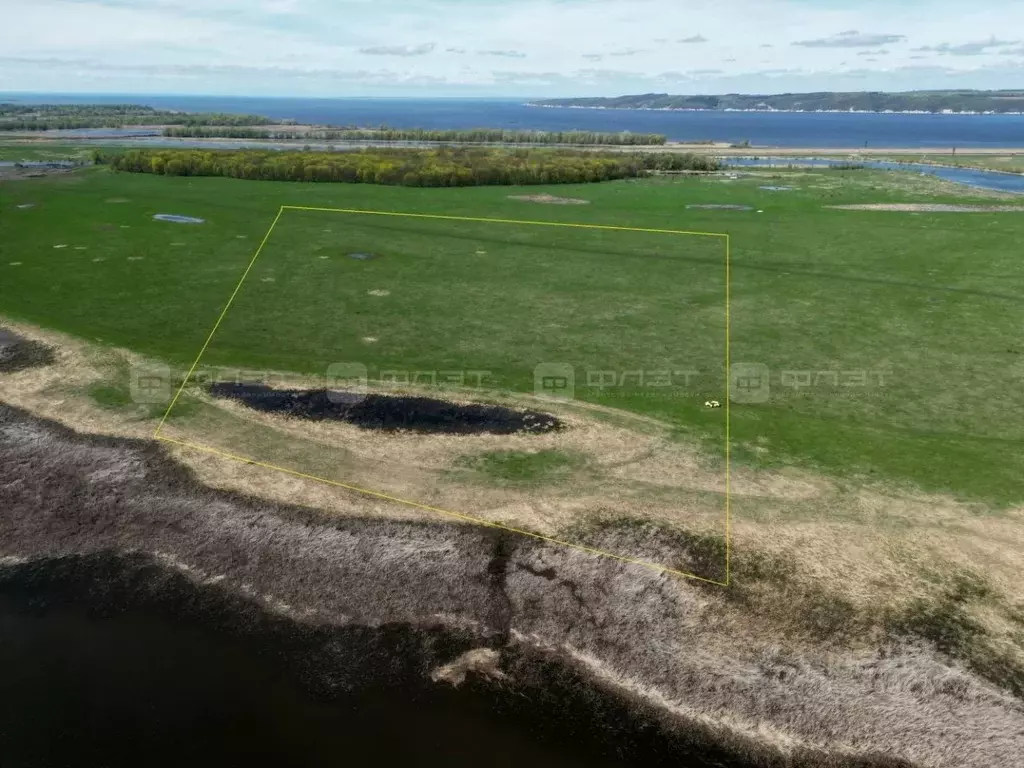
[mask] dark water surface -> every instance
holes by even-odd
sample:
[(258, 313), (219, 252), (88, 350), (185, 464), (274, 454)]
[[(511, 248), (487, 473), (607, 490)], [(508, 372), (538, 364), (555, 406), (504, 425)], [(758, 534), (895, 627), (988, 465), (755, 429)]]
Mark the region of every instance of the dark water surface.
[[(67, 583), (68, 573), (53, 577), (31, 565), (24, 575), (0, 574), (0, 760), (3, 768), (70, 766), (413, 766), (565, 768), (646, 765), (743, 768), (742, 764), (704, 757), (715, 750), (680, 748), (651, 725), (638, 726), (611, 701), (589, 713), (553, 678), (551, 695), (470, 682), (458, 689), (424, 680), (415, 658), (420, 636), (405, 628), (330, 630), (302, 630), (299, 643), (289, 621), (244, 619), (232, 629), (211, 627), (207, 613), (218, 601), (182, 592), (182, 578), (165, 576), (158, 596), (127, 606), (104, 595), (94, 606), (92, 594), (110, 593), (107, 584), (136, 582), (141, 577), (105, 564), (95, 580)], [(326, 686), (309, 685), (312, 678), (333, 680)], [(557, 713), (561, 701), (578, 707)]]
[(44, 94), (0, 92), (0, 100), (24, 103), (140, 103), (162, 109), (247, 113), (308, 123), (370, 126), (382, 124), (402, 128), (490, 128), (653, 132), (663, 134), (674, 140), (749, 141), (758, 146), (826, 148), (831, 147), (900, 147), (933, 148), (968, 147), (1024, 147), (1024, 115), (916, 115), (856, 113), (789, 113), (677, 112), (630, 110), (599, 110), (527, 107), (522, 100), (440, 98), (436, 99), (350, 98), (331, 99), (127, 94)]
[(399, 690), (378, 690), (321, 702), (309, 696), (268, 653), (206, 631), (150, 616), (130, 615), (97, 619), (77, 610), (61, 609), (34, 616), (19, 612), (19, 606), (0, 597), (0, 673), (4, 694), (0, 699), (0, 763), (6, 767), (52, 765), (252, 765), (325, 766), (329, 765), (574, 766), (620, 764), (573, 745), (558, 747), (483, 708), (476, 709), (452, 694), (418, 695)]

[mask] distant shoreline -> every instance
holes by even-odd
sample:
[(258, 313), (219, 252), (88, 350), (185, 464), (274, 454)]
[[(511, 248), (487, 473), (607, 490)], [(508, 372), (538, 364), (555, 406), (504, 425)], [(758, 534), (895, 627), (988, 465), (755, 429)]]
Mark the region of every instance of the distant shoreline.
[(956, 155), (951, 154), (952, 147), (851, 146), (847, 147), (797, 147), (752, 144), (748, 146), (712, 141), (702, 142), (668, 141), (662, 145), (576, 145), (566, 144), (480, 143), (348, 140), (344, 141), (261, 139), (187, 138), (112, 136), (70, 136), (48, 131), (48, 136), (39, 133), (0, 135), (0, 147), (18, 146), (42, 148), (48, 146), (104, 146), (181, 148), (191, 146), (214, 149), (251, 148), (285, 148), (324, 150), (331, 145), (338, 151), (373, 147), (418, 148), (458, 146), (520, 148), (554, 148), (610, 152), (629, 152), (636, 151), (653, 153), (676, 152), (730, 156), (827, 156), (850, 157), (901, 155), (943, 155), (951, 157), (1024, 154), (1024, 144), (981, 147), (956, 147)]
[(550, 104), (531, 102), (524, 102), (522, 106), (536, 108), (617, 111), (682, 112), (762, 113), (805, 114), (882, 114), (909, 115), (964, 116), (1024, 116), (1024, 111), (1005, 112), (987, 111), (962, 111), (944, 110), (940, 111), (918, 110), (870, 110), (846, 109), (816, 109), (812, 110), (765, 108), (719, 108), (671, 107), (615, 106)]

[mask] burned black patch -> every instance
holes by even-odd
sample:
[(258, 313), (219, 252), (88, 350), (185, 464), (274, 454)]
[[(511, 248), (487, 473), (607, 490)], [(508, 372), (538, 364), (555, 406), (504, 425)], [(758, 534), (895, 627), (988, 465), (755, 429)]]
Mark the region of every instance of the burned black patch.
[(39, 342), (25, 339), (6, 329), (0, 327), (0, 373), (12, 373), (39, 366), (51, 365), (56, 359), (52, 348)]
[(373, 394), (364, 395), (351, 392), (328, 390), (275, 390), (263, 385), (228, 383), (214, 383), (209, 390), (212, 396), (237, 400), (256, 410), (315, 421), (330, 420), (343, 421), (365, 429), (385, 431), (408, 431), (422, 433), (465, 434), (494, 434), (545, 433), (564, 429), (564, 424), (552, 415), (534, 411), (510, 409), (502, 406), (478, 404), (461, 404), (432, 398)]

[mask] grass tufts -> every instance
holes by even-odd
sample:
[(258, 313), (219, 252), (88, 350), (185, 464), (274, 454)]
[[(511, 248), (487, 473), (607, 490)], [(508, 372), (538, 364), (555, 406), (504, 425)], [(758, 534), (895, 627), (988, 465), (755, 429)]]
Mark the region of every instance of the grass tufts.
[(584, 458), (578, 455), (558, 450), (523, 451), (509, 450), (507, 451), (494, 451), (477, 455), (469, 455), (461, 457), (456, 461), (457, 466), (474, 470), (497, 484), (520, 485), (533, 485), (554, 481), (583, 466)]

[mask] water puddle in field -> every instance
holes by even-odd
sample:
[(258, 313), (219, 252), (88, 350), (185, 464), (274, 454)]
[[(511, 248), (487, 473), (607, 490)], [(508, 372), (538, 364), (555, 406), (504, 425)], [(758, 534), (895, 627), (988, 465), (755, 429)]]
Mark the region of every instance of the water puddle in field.
[(200, 224), (205, 223), (205, 219), (173, 214), (157, 214), (152, 217), (155, 220), (186, 224)]
[(522, 434), (545, 433), (564, 429), (564, 424), (552, 415), (534, 411), (518, 410), (495, 405), (457, 403), (426, 397), (384, 395), (332, 390), (276, 390), (261, 384), (214, 383), (209, 390), (214, 397), (236, 400), (255, 410), (296, 418), (319, 421), (329, 420), (346, 422), (364, 429), (394, 432), (407, 431), (422, 433), (467, 434)]
[(373, 253), (359, 252), (348, 254), (349, 258), (357, 260), (365, 261), (374, 259), (378, 258), (378, 255)]

